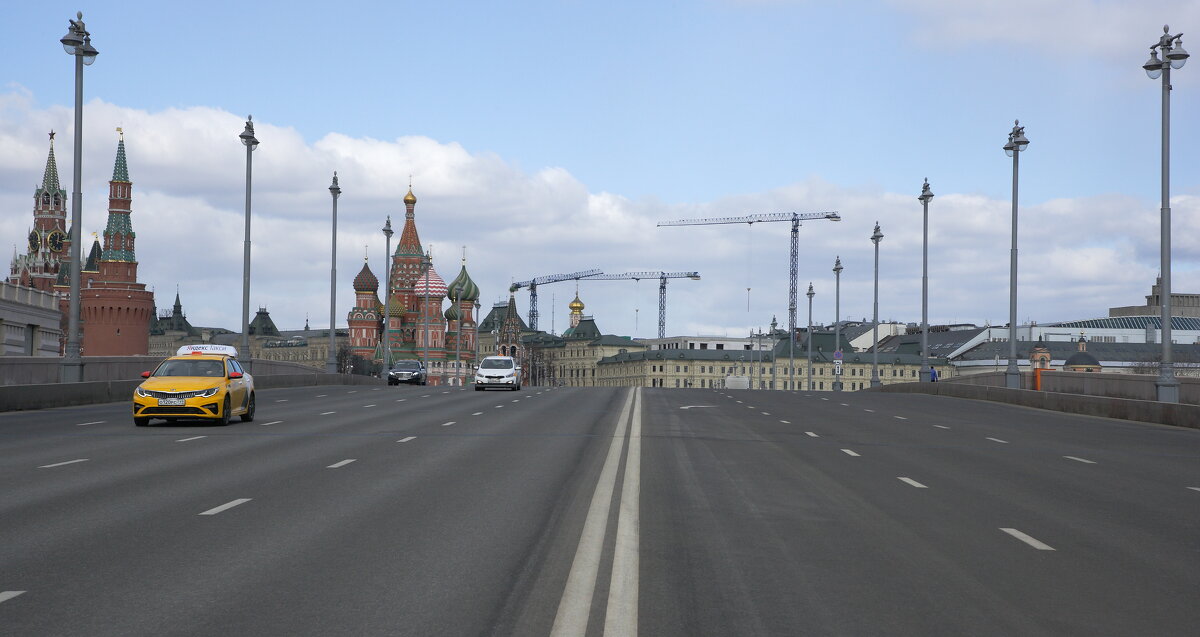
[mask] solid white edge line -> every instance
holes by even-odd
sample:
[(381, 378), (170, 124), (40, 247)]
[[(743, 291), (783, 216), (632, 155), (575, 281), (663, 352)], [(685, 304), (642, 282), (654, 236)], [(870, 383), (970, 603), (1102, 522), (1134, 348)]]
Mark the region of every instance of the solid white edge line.
[(1008, 441), (1003, 440), (996, 438), (990, 437), (988, 437), (985, 439), (999, 443), (1008, 444)]
[(341, 461), (327, 467), (326, 468), (332, 469), (339, 468), (343, 466), (347, 465), (356, 461), (356, 459), (348, 459)]
[(206, 438), (207, 436), (202, 435), (200, 436), (195, 436), (187, 438), (176, 440), (176, 442), (184, 442), (189, 441)]
[(37, 468), (52, 468), (66, 465), (88, 461), (88, 459), (77, 459), (73, 460), (57, 463), (40, 466)]
[(1079, 462), (1089, 464), (1096, 464), (1096, 462), (1082, 458), (1073, 456), (1063, 456), (1063, 458), (1068, 459)]
[(0, 591), (0, 603), (7, 601), (16, 597), (26, 592), (27, 591)]
[(240, 498), (242, 499), (237, 499), (198, 514), (199, 515), (215, 515), (229, 509), (251, 501), (251, 498)]
[(413, 436), (409, 436), (397, 441), (399, 443), (405, 443), (415, 439), (417, 437)]
[(1014, 528), (1000, 528), (1000, 530), (1023, 542), (1036, 549), (1046, 551), (1054, 551), (1054, 548)]
[(616, 426), (609, 449), (593, 494), (577, 548), (551, 631), (551, 637), (575, 637), (585, 635), (592, 603), (616, 477), (635, 391), (630, 390)]
[(641, 387), (635, 389), (635, 394), (616, 533), (613, 561), (603, 635), (626, 636), (637, 636), (639, 583), (640, 473), (641, 410)]
[(840, 449), (845, 453), (853, 457), (858, 457), (861, 455), (849, 449)]
[(927, 486), (920, 483), (910, 478), (906, 477), (898, 477), (899, 480), (916, 488), (928, 488)]

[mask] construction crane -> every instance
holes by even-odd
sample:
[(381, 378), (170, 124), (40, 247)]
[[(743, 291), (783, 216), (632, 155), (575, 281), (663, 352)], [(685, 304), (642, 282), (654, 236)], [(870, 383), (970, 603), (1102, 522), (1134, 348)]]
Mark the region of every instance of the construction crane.
[(583, 277), (582, 280), (626, 280), (659, 279), (659, 305), (658, 338), (662, 339), (666, 338), (665, 333), (666, 291), (667, 280), (674, 278), (688, 278), (694, 280), (700, 280), (701, 276), (698, 272), (674, 272), (670, 273), (659, 271), (642, 271), (638, 272), (628, 272), (620, 274), (601, 274)]
[[(811, 213), (765, 213), (736, 217), (707, 218), (660, 222), (656, 226), (710, 225), (748, 223), (791, 221), (789, 282), (789, 334), (791, 349), (794, 353), (797, 300), (798, 250), (798, 231), (801, 221), (825, 219), (832, 221), (841, 221), (838, 211)], [(794, 376), (794, 368), (790, 373)]]
[(533, 330), (538, 330), (537, 287), (541, 285), (568, 280), (578, 280), (590, 276), (599, 275), (603, 272), (597, 268), (589, 270), (566, 274), (545, 275), (526, 281), (514, 283), (510, 286), (510, 292), (515, 292), (521, 288), (528, 286), (530, 293), (529, 327)]

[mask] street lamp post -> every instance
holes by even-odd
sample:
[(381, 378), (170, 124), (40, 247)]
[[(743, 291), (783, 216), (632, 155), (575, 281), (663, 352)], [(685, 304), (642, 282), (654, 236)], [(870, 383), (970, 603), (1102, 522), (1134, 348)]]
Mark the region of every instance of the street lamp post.
[(812, 311), (812, 306), (813, 298), (815, 294), (811, 281), (806, 294), (808, 301), (808, 330), (806, 339), (807, 343), (807, 390), (812, 392), (813, 386), (813, 382), (812, 378), (813, 370), (812, 347), (813, 338)]
[(60, 381), (65, 382), (82, 382), (83, 376), (80, 341), (80, 274), (82, 266), (81, 247), (81, 202), (83, 75), (83, 66), (92, 64), (99, 52), (90, 44), (90, 33), (86, 30), (81, 11), (77, 13), (77, 20), (69, 20), (70, 26), (67, 34), (60, 39), (66, 53), (75, 57), (74, 151), (73, 156), (74, 172), (73, 176), (71, 242), (69, 315), (68, 322), (68, 338), (60, 371)]
[(326, 371), (330, 373), (337, 373), (336, 344), (335, 319), (336, 297), (336, 254), (337, 232), (337, 202), (341, 192), (336, 171), (335, 170), (332, 183), (329, 188), (332, 198), (332, 229), (330, 311), (329, 328), (329, 350), (326, 365)]
[[(1017, 120), (1003, 148), (1008, 156), (1013, 157), (1012, 218), (1010, 264), (1010, 301), (1009, 324), (1009, 359), (1005, 374), (1006, 388), (1021, 389), (1021, 380), (1017, 365), (1017, 312), (1016, 308), (1017, 298), (1017, 263), (1018, 258), (1017, 241), (1019, 156), (1030, 143), (1024, 134), (1024, 129)], [(922, 373), (926, 373), (922, 368)]]
[(429, 374), (428, 348), (429, 342), (429, 325), (430, 321), (428, 317), (429, 303), (429, 275), (432, 265), (432, 261), (430, 252), (426, 252), (422, 257), (421, 263), (424, 270), (424, 277), (425, 283), (423, 293), (422, 315), (423, 329), (424, 334), (422, 344), (422, 362), (425, 369), (426, 381), (428, 380)]
[(879, 244), (883, 237), (878, 221), (875, 226), (873, 235), (870, 238), (874, 246), (874, 255), (875, 259), (874, 268), (874, 293), (873, 348), (872, 374), (870, 382), (870, 387), (878, 387), (882, 385), (878, 373), (878, 320), (879, 316), (878, 312), (879, 276)]
[(249, 342), (249, 307), (251, 242), (250, 238), (251, 224), (252, 153), (257, 147), (259, 143), (255, 136), (252, 116), (248, 116), (244, 130), (239, 136), (246, 149), (245, 223), (242, 313), (242, 355), (246, 358), (242, 361), (246, 367), (250, 367), (251, 357)]
[[(1158, 400), (1162, 402), (1178, 403), (1179, 399), (1179, 382), (1174, 376), (1171, 328), (1171, 213), (1169, 203), (1169, 150), (1171, 69), (1183, 68), (1189, 55), (1184, 49), (1181, 42), (1182, 33), (1172, 36), (1169, 32), (1169, 26), (1165, 25), (1158, 43), (1151, 46), (1151, 58), (1142, 66), (1151, 80), (1162, 77), (1161, 120), (1161, 168), (1160, 255), (1161, 281), (1160, 288), (1161, 310), (1161, 332), (1162, 350), (1159, 377), (1156, 383)], [(1158, 50), (1163, 52), (1163, 60), (1158, 59)]]
[(918, 198), (923, 208), (923, 257), (922, 280), (922, 315), (921, 348), (921, 365), (919, 373), (919, 382), (930, 382), (930, 368), (928, 352), (928, 203), (935, 196), (931, 191), (927, 178), (925, 179), (921, 194)]
[(390, 262), (391, 256), (390, 242), (394, 233), (390, 221), (390, 214), (382, 230), (385, 237), (385, 284), (383, 305), (384, 309), (384, 333), (383, 360), (385, 373), (389, 372), (391, 368), (390, 313), (390, 278), (391, 266)]
[(835, 260), (835, 265), (833, 269), (835, 276), (835, 344), (834, 352), (835, 358), (835, 374), (832, 386), (833, 391), (842, 391), (843, 386), (839, 372), (841, 351), (840, 334), (840, 275), (843, 269), (839, 255)]

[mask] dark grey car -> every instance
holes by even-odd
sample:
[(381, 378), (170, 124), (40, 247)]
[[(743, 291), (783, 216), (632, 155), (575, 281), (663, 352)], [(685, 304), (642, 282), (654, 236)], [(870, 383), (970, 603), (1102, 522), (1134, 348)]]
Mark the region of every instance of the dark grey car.
[(423, 385), (427, 384), (426, 372), (420, 361), (414, 360), (401, 360), (394, 363), (388, 375), (388, 385), (396, 385), (402, 383)]

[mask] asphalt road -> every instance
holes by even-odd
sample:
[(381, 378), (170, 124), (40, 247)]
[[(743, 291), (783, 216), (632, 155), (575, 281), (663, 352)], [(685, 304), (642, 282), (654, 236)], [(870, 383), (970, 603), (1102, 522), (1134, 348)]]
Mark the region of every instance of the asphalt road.
[(844, 395), (712, 390), (553, 389), (487, 393), (428, 387), (334, 387), (262, 390), (256, 422), (221, 428), (198, 423), (135, 429), (126, 403), (0, 414), (0, 635), (1194, 635), (1200, 620), (1200, 431), (1051, 413), (997, 404), (920, 395), (861, 393)]

